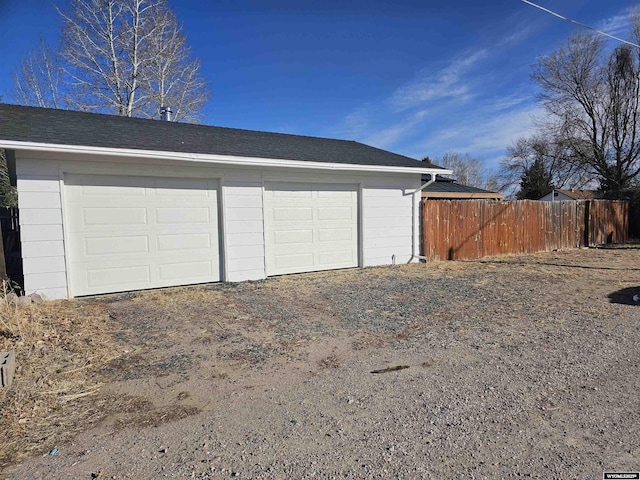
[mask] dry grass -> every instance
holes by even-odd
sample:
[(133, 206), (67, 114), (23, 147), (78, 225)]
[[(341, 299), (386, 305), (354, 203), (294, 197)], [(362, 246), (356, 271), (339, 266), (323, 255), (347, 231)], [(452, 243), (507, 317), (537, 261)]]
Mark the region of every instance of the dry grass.
[(41, 304), (16, 305), (8, 302), (5, 296), (0, 297), (0, 351), (16, 350), (16, 370), (12, 387), (0, 390), (0, 431), (4, 432), (0, 439), (0, 468), (35, 454), (48, 451), (104, 416), (107, 399), (100, 395), (101, 384), (94, 379), (94, 373), (102, 366), (119, 355), (112, 337), (112, 324), (102, 304), (73, 301), (46, 302)]
[[(188, 286), (186, 287), (174, 287), (148, 290), (136, 292), (132, 296), (132, 301), (136, 303), (141, 303), (146, 305), (151, 304), (159, 308), (170, 311), (179, 311), (183, 307), (185, 303), (192, 304), (198, 303), (207, 304), (219, 304), (225, 301), (225, 297), (222, 292), (197, 286)], [(227, 305), (232, 307), (234, 305)]]
[(318, 364), (320, 368), (325, 369), (336, 369), (343, 365), (340, 359), (335, 355), (330, 355), (326, 357), (319, 360)]

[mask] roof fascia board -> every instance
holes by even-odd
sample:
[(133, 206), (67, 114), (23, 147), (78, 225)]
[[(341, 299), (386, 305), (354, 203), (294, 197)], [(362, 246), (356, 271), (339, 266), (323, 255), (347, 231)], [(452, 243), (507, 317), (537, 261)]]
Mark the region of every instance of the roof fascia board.
[(273, 167), (278, 168), (298, 168), (322, 170), (362, 171), (373, 172), (422, 174), (427, 173), (444, 174), (452, 174), (452, 171), (438, 168), (430, 168), (350, 164), (262, 158), (258, 157), (246, 157), (212, 154), (202, 154), (130, 149), (123, 149), (28, 142), (0, 140), (0, 148), (20, 150), (99, 155), (185, 161), (240, 166)]

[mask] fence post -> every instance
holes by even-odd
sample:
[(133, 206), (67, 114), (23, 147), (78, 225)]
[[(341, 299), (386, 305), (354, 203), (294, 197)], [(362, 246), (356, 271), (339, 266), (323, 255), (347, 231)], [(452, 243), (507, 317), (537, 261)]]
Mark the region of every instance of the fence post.
[(590, 208), (591, 200), (585, 200), (584, 205), (584, 246), (589, 248), (591, 239), (590, 230)]

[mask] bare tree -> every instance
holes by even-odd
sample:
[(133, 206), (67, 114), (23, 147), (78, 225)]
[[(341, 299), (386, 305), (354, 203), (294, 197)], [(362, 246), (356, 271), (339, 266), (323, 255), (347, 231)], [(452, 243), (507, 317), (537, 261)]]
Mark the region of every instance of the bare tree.
[[(14, 77), (16, 98), (21, 103), (118, 114), (124, 116), (136, 116), (157, 118), (159, 109), (164, 104), (171, 107), (175, 114), (173, 120), (193, 121), (198, 118), (198, 114), (208, 98), (208, 88), (200, 73), (200, 63), (193, 58), (177, 19), (168, 6), (166, 0), (70, 0), (68, 10), (57, 9), (63, 20), (62, 45), (58, 56), (43, 47), (44, 54), (30, 57), (24, 62), (21, 72)], [(46, 94), (65, 90), (64, 97)]]
[[(557, 132), (562, 141), (561, 145), (568, 153), (563, 160), (583, 169), (597, 177), (603, 190), (617, 197), (621, 196), (623, 191), (635, 182), (640, 174), (640, 50), (628, 45), (617, 46), (610, 54), (606, 51), (602, 40), (598, 36), (579, 34), (570, 38), (567, 45), (539, 60), (532, 77), (542, 89), (541, 99), (549, 115), (545, 126)], [(640, 38), (640, 20), (637, 15), (633, 20), (633, 33), (636, 43)]]
[[(145, 91), (149, 91), (152, 105), (160, 106), (164, 105), (171, 106), (175, 114), (174, 119), (192, 121), (198, 119), (198, 113), (208, 99), (208, 92), (205, 81), (199, 76), (200, 62), (192, 58), (190, 49), (187, 45), (185, 37), (173, 13), (165, 8), (152, 10), (153, 22), (157, 27), (154, 35), (150, 36), (147, 47), (149, 63), (142, 76)], [(145, 112), (153, 116), (154, 112)]]
[(586, 187), (594, 182), (595, 176), (591, 174), (572, 156), (573, 152), (562, 139), (546, 134), (541, 133), (528, 138), (521, 138), (508, 148), (507, 156), (501, 160), (497, 179), (499, 190), (513, 193), (519, 186), (524, 175), (533, 168), (534, 164), (539, 163), (550, 176), (551, 181), (556, 188), (574, 188), (581, 189)]
[(455, 152), (448, 152), (443, 155), (441, 162), (439, 162), (442, 167), (452, 170), (453, 174), (452, 176), (458, 183), (479, 188), (486, 188), (489, 177), (489, 171), (481, 160), (471, 157), (468, 153), (462, 154)]
[(39, 46), (30, 51), (25, 58), (21, 60), (19, 69), (13, 73), (14, 95), (16, 101), (23, 105), (53, 108), (64, 108), (64, 103), (61, 93), (62, 70), (58, 54), (49, 47), (41, 36)]

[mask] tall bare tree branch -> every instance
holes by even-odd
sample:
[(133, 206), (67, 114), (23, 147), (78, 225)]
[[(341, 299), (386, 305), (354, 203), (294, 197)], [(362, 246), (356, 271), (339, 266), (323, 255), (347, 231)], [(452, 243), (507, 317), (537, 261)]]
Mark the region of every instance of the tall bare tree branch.
[(488, 188), (494, 186), (487, 183), (493, 180), (489, 177), (489, 172), (485, 164), (479, 159), (471, 157), (468, 153), (462, 154), (455, 152), (446, 152), (438, 163), (442, 166), (453, 171), (453, 177), (458, 183), (479, 188)]
[(24, 61), (21, 71), (14, 76), (16, 100), (24, 104), (154, 118), (158, 118), (159, 107), (169, 105), (175, 113), (173, 120), (193, 121), (199, 118), (199, 113), (208, 99), (208, 87), (200, 73), (200, 62), (193, 58), (177, 19), (164, 0), (70, 0), (67, 10), (57, 9), (63, 20), (62, 45), (58, 54), (43, 46), (37, 55), (33, 54)]
[(154, 105), (167, 105), (173, 108), (176, 120), (181, 119), (189, 121), (197, 120), (199, 112), (208, 99), (208, 91), (205, 83), (200, 74), (200, 62), (191, 58), (191, 52), (186, 43), (186, 39), (174, 14), (169, 9), (158, 9), (153, 12), (155, 18), (154, 23), (158, 26), (157, 31), (148, 39), (148, 54), (150, 62), (142, 80), (145, 84), (147, 91), (151, 92), (151, 100)]
[[(603, 190), (616, 197), (640, 179), (640, 50), (627, 44), (616, 47), (610, 54), (599, 36), (580, 34), (570, 38), (565, 46), (539, 60), (532, 77), (542, 89), (541, 100), (549, 114), (546, 124), (546, 129), (556, 131), (561, 147), (565, 150), (564, 161), (597, 177)], [(635, 41), (640, 37), (640, 17), (635, 15), (632, 22), (631, 34)]]
[(41, 36), (39, 46), (32, 50), (20, 61), (20, 68), (13, 73), (14, 97), (17, 102), (24, 105), (54, 108), (63, 108), (63, 101), (61, 97), (61, 78), (62, 72), (58, 54), (51, 49)]
[(555, 135), (551, 132), (541, 133), (528, 138), (519, 138), (507, 151), (507, 156), (501, 160), (498, 178), (499, 190), (514, 194), (526, 172), (531, 170), (537, 161), (550, 176), (550, 180), (556, 188), (568, 188), (583, 189), (592, 183), (595, 179), (595, 175), (585, 170), (581, 164), (571, 157), (572, 151), (562, 139), (562, 134)]

